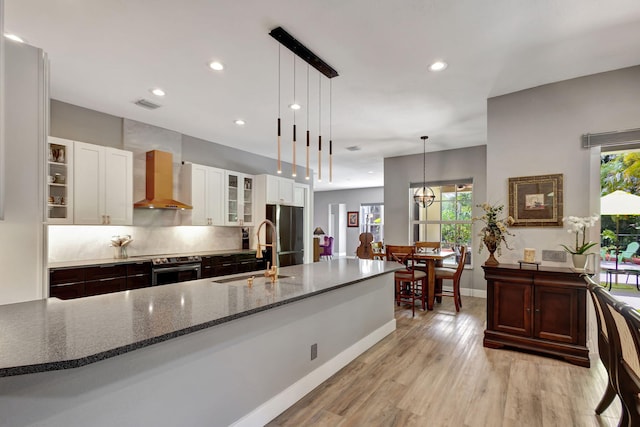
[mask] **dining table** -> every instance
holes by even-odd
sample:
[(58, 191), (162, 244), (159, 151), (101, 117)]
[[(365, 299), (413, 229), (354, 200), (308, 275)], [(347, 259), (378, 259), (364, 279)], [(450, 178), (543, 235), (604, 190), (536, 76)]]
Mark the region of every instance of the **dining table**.
[(426, 266), (422, 267), (419, 263), (415, 267), (419, 269), (423, 268), (427, 275), (427, 285), (428, 289), (427, 296), (427, 309), (432, 311), (435, 299), (435, 287), (436, 283), (435, 274), (435, 268), (441, 266), (444, 259), (455, 256), (456, 252), (450, 251), (452, 252), (439, 250), (437, 251), (416, 251), (414, 254), (414, 260), (419, 261), (424, 261)]

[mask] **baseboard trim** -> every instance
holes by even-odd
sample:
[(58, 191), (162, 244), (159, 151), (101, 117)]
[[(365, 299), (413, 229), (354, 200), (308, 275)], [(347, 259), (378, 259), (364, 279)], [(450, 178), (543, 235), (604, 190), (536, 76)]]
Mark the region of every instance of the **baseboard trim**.
[(465, 288), (460, 288), (460, 292), (462, 296), (469, 296), (481, 298), (487, 299), (487, 292), (486, 290), (482, 290)]
[(286, 410), (304, 396), (375, 344), (391, 333), (396, 330), (396, 322), (394, 318), (340, 353), (284, 390), (232, 424), (236, 427), (247, 427), (259, 425), (264, 425)]

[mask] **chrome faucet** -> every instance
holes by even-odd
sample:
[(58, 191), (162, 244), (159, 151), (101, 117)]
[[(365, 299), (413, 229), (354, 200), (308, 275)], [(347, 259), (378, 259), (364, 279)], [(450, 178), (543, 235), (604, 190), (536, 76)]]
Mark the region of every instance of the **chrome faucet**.
[[(262, 259), (262, 247), (272, 247), (272, 254), (271, 267), (267, 261), (267, 269), (264, 273), (264, 276), (270, 278), (272, 283), (276, 281), (278, 273), (277, 262), (277, 233), (275, 224), (269, 220), (264, 220), (258, 225), (257, 232), (257, 251), (256, 256), (258, 259)], [(260, 234), (261, 226), (266, 225), (271, 227), (272, 233), (272, 244), (260, 244)]]

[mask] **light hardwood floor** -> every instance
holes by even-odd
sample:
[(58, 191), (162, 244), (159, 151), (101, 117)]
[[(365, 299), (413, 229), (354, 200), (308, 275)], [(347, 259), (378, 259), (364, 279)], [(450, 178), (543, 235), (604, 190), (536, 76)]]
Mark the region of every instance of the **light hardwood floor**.
[(483, 348), (482, 342), (486, 313), (486, 299), (463, 297), (463, 306), (460, 313), (456, 314), (452, 299), (447, 297), (430, 312), (417, 311), (412, 320), (410, 308), (396, 308), (397, 330), (363, 354), (271, 422), (269, 426), (532, 426), (617, 426), (621, 404), (617, 398), (602, 416), (595, 415), (594, 410), (606, 386), (606, 372), (597, 356), (590, 369), (576, 366), (560, 360), (511, 350)]

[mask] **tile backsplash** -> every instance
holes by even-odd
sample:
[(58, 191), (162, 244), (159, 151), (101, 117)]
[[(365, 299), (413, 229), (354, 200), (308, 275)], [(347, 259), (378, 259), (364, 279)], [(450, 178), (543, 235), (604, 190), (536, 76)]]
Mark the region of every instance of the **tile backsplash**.
[(161, 254), (177, 254), (207, 251), (230, 250), (241, 249), (241, 238), (242, 232), (240, 227), (184, 226), (160, 226), (156, 227), (122, 226), (83, 226), (62, 225), (58, 226), (48, 226), (48, 252), (49, 262), (61, 262), (113, 258), (114, 251), (110, 244), (111, 237), (117, 235), (131, 235), (133, 240), (127, 248), (128, 256), (141, 256)]

